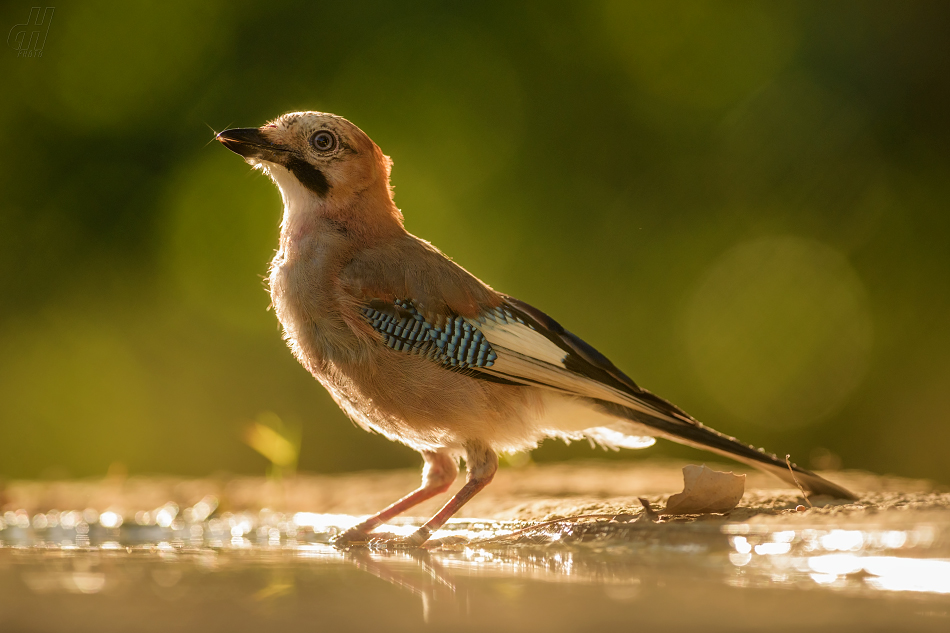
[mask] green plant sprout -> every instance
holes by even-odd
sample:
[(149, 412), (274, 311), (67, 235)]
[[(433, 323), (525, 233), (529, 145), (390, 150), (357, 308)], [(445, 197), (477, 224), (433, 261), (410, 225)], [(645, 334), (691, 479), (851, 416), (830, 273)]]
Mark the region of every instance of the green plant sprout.
[(255, 420), (244, 427), (242, 439), (246, 444), (266, 458), (270, 463), (267, 473), (269, 479), (279, 480), (286, 476), (291, 476), (295, 473), (300, 449), (302, 434), (302, 429), (300, 423), (290, 423), (286, 422), (273, 412), (266, 411), (259, 414)]

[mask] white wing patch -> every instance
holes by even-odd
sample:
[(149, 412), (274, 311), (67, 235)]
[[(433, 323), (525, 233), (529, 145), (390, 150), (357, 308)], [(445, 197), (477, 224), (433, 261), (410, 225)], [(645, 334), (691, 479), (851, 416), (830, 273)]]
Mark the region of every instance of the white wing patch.
[(568, 354), (561, 348), (535, 329), (510, 314), (505, 314), (500, 307), (482, 318), (468, 320), (480, 330), (498, 356), (490, 366), (479, 369), (483, 372), (557, 390), (561, 392), (610, 401), (647, 414), (673, 420), (671, 416), (620, 390), (567, 369), (565, 363)]
[(482, 332), (494, 349), (503, 348), (510, 351), (520, 353), (537, 360), (564, 369), (565, 351), (538, 332), (524, 324), (513, 321), (490, 320), (486, 319), (484, 323), (473, 322)]

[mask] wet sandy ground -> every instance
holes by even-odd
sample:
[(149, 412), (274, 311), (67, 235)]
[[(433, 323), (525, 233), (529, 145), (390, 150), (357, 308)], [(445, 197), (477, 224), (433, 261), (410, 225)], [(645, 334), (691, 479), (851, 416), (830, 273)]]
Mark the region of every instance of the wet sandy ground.
[[(108, 508), (129, 515), (159, 507), (170, 501), (185, 509), (209, 494), (218, 500), (220, 512), (268, 509), (283, 512), (306, 512), (360, 515), (373, 513), (417, 487), (420, 471), (402, 470), (333, 475), (301, 475), (278, 482), (259, 477), (228, 477), (189, 479), (161, 476), (42, 482), (7, 482), (0, 490), (0, 511), (25, 510), (30, 516), (53, 509), (93, 508), (101, 512)], [(668, 496), (683, 489), (682, 461), (645, 460), (636, 462), (578, 462), (500, 469), (493, 483), (464, 507), (461, 516), (498, 520), (542, 521), (556, 516), (601, 512), (640, 512), (638, 497), (645, 497), (654, 504), (663, 504)], [(950, 506), (950, 493), (927, 481), (848, 471), (822, 474), (860, 494), (859, 502), (848, 504), (821, 500), (803, 515), (809, 519), (843, 515), (873, 515), (894, 510), (947, 510)], [(789, 514), (804, 502), (799, 492), (773, 477), (733, 465), (706, 462), (711, 468), (747, 474), (746, 494), (736, 511), (715, 517), (727, 521)], [(418, 517), (429, 517), (444, 503), (449, 494), (420, 505), (412, 514)], [(456, 489), (464, 482), (461, 474)]]
[[(361, 473), (342, 476), (301, 476), (281, 482), (224, 477), (195, 480), (153, 477), (57, 482), (7, 482), (0, 503), (0, 631), (228, 631), (293, 629), (310, 630), (589, 630), (830, 630), (839, 631), (950, 630), (950, 495), (927, 482), (847, 472), (826, 475), (861, 494), (856, 504), (814, 499), (816, 507), (801, 511), (802, 496), (767, 476), (749, 472), (746, 495), (736, 510), (720, 515), (648, 518), (636, 497), (644, 497), (659, 511), (669, 495), (682, 489), (681, 462), (645, 461), (630, 463), (579, 463), (502, 469), (491, 486), (468, 505), (426, 551), (336, 550), (326, 542), (360, 516), (382, 507), (418, 485), (418, 472)], [(561, 521), (534, 529), (541, 521), (599, 513), (609, 517)], [(397, 533), (411, 531), (418, 521), (411, 518), (386, 527)], [(425, 518), (445, 500), (439, 498), (412, 513)]]

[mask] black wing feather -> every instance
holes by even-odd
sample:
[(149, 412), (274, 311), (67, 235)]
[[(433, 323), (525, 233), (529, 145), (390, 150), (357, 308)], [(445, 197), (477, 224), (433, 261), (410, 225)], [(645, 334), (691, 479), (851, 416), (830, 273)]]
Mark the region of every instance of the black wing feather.
[(673, 415), (686, 422), (696, 423), (689, 415), (671, 403), (640, 387), (601, 353), (585, 341), (564, 328), (556, 321), (545, 313), (522, 301), (505, 295), (505, 301), (515, 314), (567, 353), (564, 362), (565, 369), (615, 388), (668, 414)]

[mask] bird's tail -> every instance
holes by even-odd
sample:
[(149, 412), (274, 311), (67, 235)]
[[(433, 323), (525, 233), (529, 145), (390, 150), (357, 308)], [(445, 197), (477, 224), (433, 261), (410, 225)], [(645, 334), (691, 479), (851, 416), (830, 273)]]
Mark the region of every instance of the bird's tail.
[(659, 437), (704, 450), (710, 451), (736, 460), (777, 476), (791, 485), (796, 486), (800, 485), (809, 492), (818, 495), (826, 495), (842, 499), (854, 500), (858, 498), (854, 493), (806, 469), (791, 463), (791, 470), (785, 460), (713, 430), (691, 419), (675, 420), (649, 416), (641, 412), (611, 403), (600, 403), (614, 413), (656, 430)]

